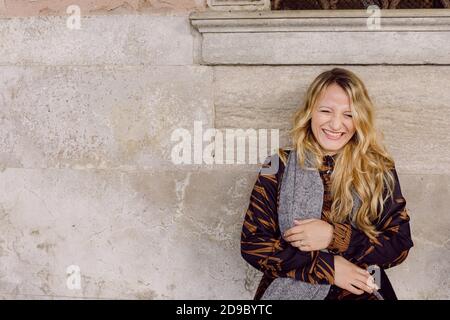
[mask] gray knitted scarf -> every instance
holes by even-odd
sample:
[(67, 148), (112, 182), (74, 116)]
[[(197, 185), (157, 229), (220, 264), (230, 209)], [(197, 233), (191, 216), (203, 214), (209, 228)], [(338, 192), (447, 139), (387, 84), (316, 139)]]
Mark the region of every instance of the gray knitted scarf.
[[(323, 204), (324, 186), (318, 170), (313, 165), (312, 154), (307, 151), (305, 162), (305, 168), (301, 168), (297, 163), (296, 151), (292, 150), (289, 154), (281, 184), (278, 212), (278, 216), (279, 226), (281, 234), (293, 226), (294, 219), (307, 219), (312, 218), (321, 219), (322, 208)], [(265, 292), (261, 300), (321, 300), (326, 297), (331, 286), (327, 284), (313, 284), (289, 278), (275, 278)], [(352, 190), (354, 205), (352, 211), (353, 214), (360, 208), (360, 200)]]

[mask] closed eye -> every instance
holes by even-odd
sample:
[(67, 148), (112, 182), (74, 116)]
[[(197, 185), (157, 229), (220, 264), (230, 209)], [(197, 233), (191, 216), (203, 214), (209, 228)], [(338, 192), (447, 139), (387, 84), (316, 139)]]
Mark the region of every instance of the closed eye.
[[(321, 112), (330, 113), (330, 111), (326, 110), (321, 110)], [(352, 115), (348, 114), (344, 115), (350, 118), (352, 118)]]

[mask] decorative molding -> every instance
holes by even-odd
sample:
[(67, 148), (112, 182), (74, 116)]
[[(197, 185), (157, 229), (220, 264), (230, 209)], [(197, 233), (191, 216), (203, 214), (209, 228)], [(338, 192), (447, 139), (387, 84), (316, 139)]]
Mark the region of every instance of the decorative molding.
[(276, 65), (293, 64), (450, 64), (450, 9), (397, 9), (395, 10), (381, 10), (379, 18), (380, 25), (378, 29), (368, 28), (369, 13), (365, 10), (301, 10), (242, 12), (204, 12), (191, 14), (190, 18), (192, 26), (202, 34), (201, 40), (200, 61), (204, 64), (218, 65), (225, 64), (272, 64)]
[[(375, 5), (382, 9), (397, 9), (400, 4), (401, 4), (402, 0), (359, 0), (359, 5), (362, 5), (364, 9), (371, 5)], [(341, 4), (341, 0), (314, 0), (315, 4), (322, 9), (327, 10), (331, 10), (342, 9), (342, 6), (346, 5), (348, 7), (345, 0)], [(412, 3), (406, 3), (406, 6), (411, 5), (421, 5), (423, 9), (428, 8), (438, 8), (437, 3), (432, 3), (437, 1), (429, 0), (424, 1), (412, 1)], [(292, 2), (288, 0), (273, 0), (272, 5), (272, 10), (284, 10), (285, 1), (288, 5)], [(450, 0), (441, 0), (439, 1), (444, 8), (450, 8)], [(302, 10), (300, 2), (298, 8)], [(353, 2), (357, 6), (358, 2), (354, 1)]]
[(360, 32), (412, 31), (450, 31), (450, 10), (444, 9), (397, 9), (395, 10), (380, 10), (380, 29), (370, 29), (366, 26), (369, 15), (365, 10), (329, 10), (325, 11), (317, 10), (295, 10), (260, 12), (204, 12), (191, 14), (190, 19), (192, 24), (200, 33), (221, 32), (233, 33), (246, 32), (305, 32), (322, 31), (339, 32), (343, 31)]
[(208, 7), (212, 10), (223, 11), (242, 11), (263, 10), (270, 10), (270, 0), (207, 0)]

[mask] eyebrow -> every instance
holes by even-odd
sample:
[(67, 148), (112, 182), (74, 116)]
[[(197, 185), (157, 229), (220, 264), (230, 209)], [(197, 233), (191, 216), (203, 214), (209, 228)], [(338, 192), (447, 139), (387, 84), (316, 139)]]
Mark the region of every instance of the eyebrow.
[[(321, 105), (323, 106), (319, 106), (319, 108), (323, 108), (322, 107), (333, 109), (332, 107)], [(345, 112), (351, 112), (351, 110), (349, 109), (347, 110), (343, 111)]]

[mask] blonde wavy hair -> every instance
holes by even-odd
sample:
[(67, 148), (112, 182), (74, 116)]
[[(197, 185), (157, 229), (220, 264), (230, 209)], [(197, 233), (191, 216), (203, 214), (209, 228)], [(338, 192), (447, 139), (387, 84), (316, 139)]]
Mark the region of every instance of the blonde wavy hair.
[[(334, 169), (331, 175), (331, 195), (333, 200), (330, 215), (332, 222), (340, 223), (351, 221), (373, 241), (379, 234), (374, 224), (379, 221), (387, 197), (392, 196), (395, 182), (392, 170), (395, 166), (394, 160), (389, 154), (381, 141), (383, 136), (374, 126), (374, 108), (364, 84), (353, 72), (342, 68), (336, 68), (324, 72), (317, 76), (308, 89), (303, 104), (294, 115), (292, 129), (289, 133), (293, 144), (293, 148), (297, 150), (298, 161), (302, 167), (305, 167), (305, 155), (307, 150), (312, 153), (316, 169), (321, 168), (325, 154), (312, 133), (311, 124), (312, 114), (322, 94), (327, 87), (334, 83), (338, 85), (346, 92), (350, 99), (352, 116), (356, 130), (353, 136), (336, 156)], [(361, 208), (352, 216), (353, 201), (351, 189), (355, 191), (361, 201)]]

